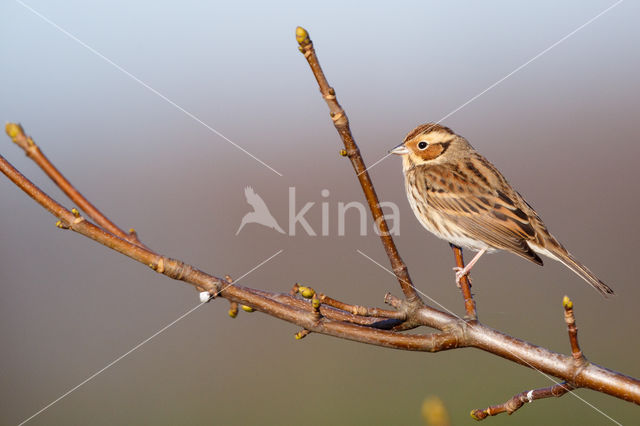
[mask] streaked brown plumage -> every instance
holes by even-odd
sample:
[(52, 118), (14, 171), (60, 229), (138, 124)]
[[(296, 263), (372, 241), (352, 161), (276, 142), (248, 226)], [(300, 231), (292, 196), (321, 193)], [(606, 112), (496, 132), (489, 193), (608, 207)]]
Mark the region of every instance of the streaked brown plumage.
[(405, 138), (404, 142), (390, 152), (402, 155), (407, 195), (415, 216), (427, 230), (457, 246), (479, 251), (477, 255), (463, 271), (457, 275), (457, 279), (468, 272), (484, 251), (506, 250), (540, 265), (544, 264), (538, 254), (560, 261), (604, 295), (613, 294), (612, 290), (576, 259), (551, 235), (536, 212), (489, 161), (473, 149), (466, 139), (456, 134), (449, 128), (433, 123), (427, 123), (411, 131)]

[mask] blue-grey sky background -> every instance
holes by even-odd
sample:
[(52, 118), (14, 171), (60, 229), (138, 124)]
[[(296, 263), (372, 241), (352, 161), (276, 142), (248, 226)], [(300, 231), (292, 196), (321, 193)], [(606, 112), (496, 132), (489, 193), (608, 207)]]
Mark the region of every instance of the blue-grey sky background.
[[(349, 163), (337, 154), (341, 144), (293, 34), (298, 24), (308, 28), (325, 71), (351, 121), (353, 131), (367, 164), (374, 163), (419, 123), (437, 121), (610, 6), (613, 1), (369, 2), (137, 2), (25, 1), (35, 10), (283, 174), (277, 175), (15, 1), (0, 2), (0, 120), (20, 122), (62, 173), (122, 228), (135, 227), (143, 241), (161, 253), (184, 260), (214, 274), (240, 276), (282, 248), (284, 252), (243, 280), (244, 285), (286, 292), (297, 281), (348, 302), (380, 306), (385, 292), (400, 293), (392, 277), (355, 251), (360, 250), (387, 266), (387, 259), (374, 233), (361, 238), (356, 215), (349, 217), (347, 236), (337, 237), (337, 203), (364, 200)], [(565, 268), (549, 260), (543, 269), (506, 253), (485, 257), (474, 270), (474, 288), (482, 322), (555, 351), (569, 352), (560, 300), (565, 293), (574, 298), (583, 349), (591, 361), (639, 377), (637, 303), (640, 292), (634, 281), (639, 200), (638, 155), (640, 4), (626, 0), (444, 121), (499, 167), (565, 245), (620, 295), (606, 301)], [(296, 327), (256, 314), (227, 318), (228, 303), (218, 300), (201, 308), (46, 411), (28, 424), (421, 424), (420, 404), (427, 395), (439, 395), (456, 424), (472, 424), (469, 410), (501, 402), (518, 392), (552, 383), (538, 373), (471, 349), (431, 355), (391, 351), (314, 335), (295, 342)], [(197, 304), (196, 292), (77, 235), (55, 229), (53, 218), (7, 180), (0, 177), (0, 354), (0, 424), (17, 424)], [(402, 212), (398, 246), (419, 289), (460, 314), (463, 305), (454, 283), (449, 247), (420, 228), (405, 199), (400, 161), (389, 157), (370, 171), (381, 200), (396, 202)], [(306, 218), (318, 232), (321, 226), (321, 202), (329, 202), (331, 231), (328, 237), (288, 236), (251, 224), (234, 236), (246, 211), (244, 187), (252, 185), (284, 227), (288, 217), (288, 187), (296, 187), (297, 203), (316, 202)], [(491, 424), (607, 424), (607, 418), (573, 396), (533, 403), (513, 416), (490, 419)], [(73, 206), (6, 137), (0, 153), (57, 200)], [(636, 422), (638, 407), (588, 390), (576, 394), (624, 425)]]

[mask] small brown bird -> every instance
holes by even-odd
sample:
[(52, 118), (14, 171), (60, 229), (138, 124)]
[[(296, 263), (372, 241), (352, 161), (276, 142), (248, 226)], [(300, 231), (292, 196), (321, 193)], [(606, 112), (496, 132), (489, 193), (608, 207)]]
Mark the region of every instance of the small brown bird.
[(466, 139), (456, 134), (450, 129), (435, 123), (426, 123), (409, 132), (403, 142), (390, 152), (402, 156), (407, 196), (414, 213), (423, 226), (432, 233), (456, 246), (471, 249), (478, 252), (465, 268), (456, 268), (456, 282), (466, 275), (484, 253), (499, 250), (506, 250), (540, 265), (544, 264), (538, 254), (560, 261), (604, 295), (614, 294), (613, 290), (596, 277), (593, 273), (571, 255), (550, 233), (535, 211), (492, 164), (475, 150)]

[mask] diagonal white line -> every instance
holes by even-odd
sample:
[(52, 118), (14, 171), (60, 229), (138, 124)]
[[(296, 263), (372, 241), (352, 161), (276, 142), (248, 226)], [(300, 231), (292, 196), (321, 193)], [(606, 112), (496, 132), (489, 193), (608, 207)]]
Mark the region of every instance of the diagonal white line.
[[(275, 257), (280, 254), (285, 250), (281, 249), (280, 250), (247, 272), (238, 278), (233, 280), (233, 282), (227, 285), (221, 289), (218, 293), (220, 293), (230, 286), (232, 286), (251, 273)], [(209, 301), (213, 299), (214, 298), (210, 296)]]
[[(617, 421), (572, 391), (569, 393), (595, 410), (615, 424), (622, 426), (622, 424)], [(441, 304), (414, 286), (411, 285), (416, 291), (452, 315), (464, 321), (461, 317), (445, 307)], [(538, 372), (549, 380), (555, 384), (561, 383), (551, 376), (539, 370), (525, 360), (514, 354), (513, 355), (532, 369)], [(390, 274), (397, 277), (395, 273), (370, 257), (358, 249), (356, 251), (363, 256)], [(410, 284), (403, 280), (402, 280), (405, 284)]]
[(27, 4), (20, 0), (15, 1), (34, 14), (73, 40), (123, 73), (147, 89), (179, 110), (200, 124), (232, 145), (280, 176), (284, 176), (282, 174), (236, 143), (214, 128), (203, 121), (192, 113), (182, 107), (119, 65), (60, 26)]
[[(21, 426), (28, 422), (57, 403), (76, 390), (93, 379), (100, 374), (126, 357), (183, 319), (192, 313), (206, 303), (208, 303), (205, 301), (193, 307), (173, 321), (162, 328), (149, 337), (145, 339), (123, 354), (115, 359), (105, 366), (87, 378), (35, 413), (21, 422), (18, 426)], [(266, 259), (234, 281), (236, 283), (284, 251), (281, 249), (273, 255)], [(225, 287), (226, 288), (234, 284), (230, 284)]]
[(203, 303), (200, 303), (186, 312), (176, 319), (159, 330), (155, 333), (138, 344), (99, 370), (72, 388), (50, 403), (20, 423), (19, 426), (23, 425), (31, 420), (82, 386), (112, 366), (163, 332), (190, 314), (203, 305)]
[(452, 115), (472, 102), (516, 73), (564, 41), (569, 38), (618, 5), (625, 0), (618, 0), (618, 1), (602, 11), (551, 45), (521, 65), (470, 99), (440, 119), (438, 123)]
[(234, 282), (237, 282), (265, 264), (280, 254), (285, 250), (281, 249), (265, 260), (260, 263), (250, 270), (236, 279), (234, 279)]
[[(593, 409), (608, 419), (612, 422), (620, 426), (624, 426), (622, 424), (611, 417), (587, 401), (583, 398), (578, 395), (574, 392), (570, 392), (571, 396), (572, 395)], [(550, 380), (555, 382), (556, 384), (560, 384), (557, 382), (551, 377), (544, 373), (538, 370), (536, 371), (538, 371)]]
[(380, 163), (387, 158), (393, 154), (390, 152), (375, 162), (357, 175), (358, 176), (366, 172)]
[[(438, 124), (465, 107), (507, 79), (530, 64), (581, 30), (624, 1), (625, 0), (619, 0), (611, 5), (557, 41), (503, 77), (456, 108), (438, 120), (433, 124)], [(391, 153), (389, 153), (377, 161), (357, 175), (364, 173), (391, 155)]]

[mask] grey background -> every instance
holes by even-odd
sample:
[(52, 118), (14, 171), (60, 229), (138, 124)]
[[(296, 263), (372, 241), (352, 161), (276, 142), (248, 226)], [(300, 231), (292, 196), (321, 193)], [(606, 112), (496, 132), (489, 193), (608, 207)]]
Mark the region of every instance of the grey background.
[[(371, 165), (421, 122), (438, 120), (612, 4), (608, 1), (534, 2), (450, 2), (358, 3), (242, 2), (33, 2), (29, 5), (282, 173), (279, 177), (14, 1), (0, 3), (0, 119), (20, 122), (67, 177), (122, 228), (135, 227), (144, 242), (165, 255), (177, 257), (214, 274), (240, 276), (282, 248), (283, 253), (241, 281), (248, 286), (285, 292), (297, 281), (346, 301), (381, 306), (384, 292), (400, 293), (392, 277), (355, 251), (359, 249), (386, 266), (388, 262), (375, 234), (359, 237), (356, 215), (349, 219), (347, 236), (337, 237), (337, 203), (364, 200), (349, 163), (338, 155), (340, 144), (314, 80), (294, 40), (296, 24), (308, 28), (326, 72), (348, 114), (366, 162)], [(624, 2), (445, 121), (497, 165), (540, 214), (559, 239), (619, 294), (606, 301), (563, 266), (549, 260), (543, 269), (507, 253), (485, 256), (473, 273), (480, 319), (490, 326), (559, 352), (569, 352), (560, 299), (566, 293), (574, 299), (583, 348), (591, 361), (640, 377), (635, 275), (639, 197), (637, 166), (640, 62), (638, 56), (640, 7), (634, 2)], [(551, 384), (543, 375), (473, 349), (436, 354), (404, 353), (313, 335), (300, 342), (293, 339), (296, 327), (255, 313), (229, 320), (225, 300), (204, 306), (31, 421), (40, 424), (421, 424), (420, 403), (429, 394), (442, 398), (455, 424), (473, 424), (469, 410), (501, 402), (521, 391)], [(197, 304), (197, 293), (74, 233), (57, 230), (53, 218), (6, 179), (0, 177), (0, 424), (17, 424)], [(380, 198), (401, 207), (401, 234), (395, 241), (419, 288), (455, 312), (462, 313), (462, 302), (453, 280), (449, 246), (424, 231), (413, 216), (404, 195), (400, 161), (391, 157), (370, 170)], [(263, 197), (283, 228), (288, 220), (288, 187), (296, 186), (298, 205), (314, 201), (307, 220), (320, 231), (322, 200), (330, 203), (330, 237), (287, 236), (253, 224), (235, 236), (241, 218), (249, 209), (242, 189), (250, 184)], [(571, 395), (526, 406), (514, 416), (489, 419), (490, 424), (608, 424), (607, 418)], [(30, 160), (5, 137), (0, 153), (53, 197), (73, 207)], [(624, 425), (637, 422), (637, 406), (583, 389), (576, 394)]]

